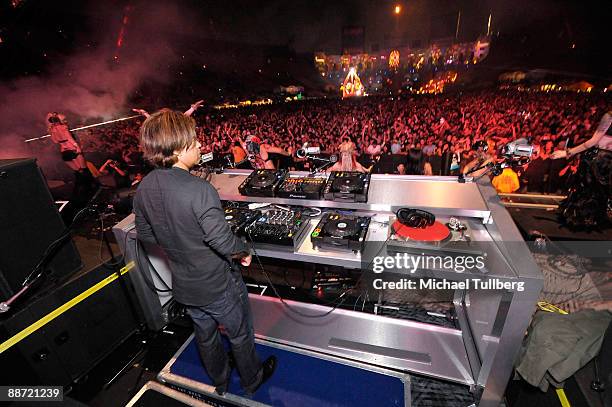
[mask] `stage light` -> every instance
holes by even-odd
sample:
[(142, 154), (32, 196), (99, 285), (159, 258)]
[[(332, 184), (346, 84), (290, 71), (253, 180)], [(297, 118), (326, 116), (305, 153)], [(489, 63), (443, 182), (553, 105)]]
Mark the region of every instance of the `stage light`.
[(394, 13), (397, 15), (398, 13), (399, 15), (401, 11), (401, 7), (398, 3), (398, 5), (396, 5), (394, 9)]

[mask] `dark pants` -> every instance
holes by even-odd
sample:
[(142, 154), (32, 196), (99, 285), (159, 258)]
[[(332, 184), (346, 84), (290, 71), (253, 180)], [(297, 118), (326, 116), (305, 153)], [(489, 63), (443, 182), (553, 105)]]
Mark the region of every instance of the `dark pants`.
[(223, 384), (226, 380), (230, 371), (228, 356), (222, 344), (218, 327), (220, 324), (230, 342), (237, 369), (241, 379), (242, 386), (247, 392), (251, 392), (262, 379), (263, 372), (261, 363), (255, 351), (253, 323), (248, 300), (248, 293), (241, 276), (233, 274), (223, 295), (209, 305), (198, 307), (187, 307), (188, 312), (194, 323), (194, 329), (200, 355), (205, 368), (215, 386)]

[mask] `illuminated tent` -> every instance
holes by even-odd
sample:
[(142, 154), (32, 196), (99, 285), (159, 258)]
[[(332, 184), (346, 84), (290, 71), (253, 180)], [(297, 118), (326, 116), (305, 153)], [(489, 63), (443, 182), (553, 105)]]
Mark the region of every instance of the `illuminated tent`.
[(358, 96), (364, 96), (364, 89), (360, 79), (357, 74), (355, 68), (350, 68), (349, 72), (343, 83), (341, 87), (342, 95), (343, 98)]
[(506, 72), (499, 75), (498, 79), (499, 81), (514, 82), (519, 82), (523, 81), (526, 77), (526, 73), (519, 71), (515, 71), (513, 72)]
[(567, 90), (574, 91), (583, 91), (588, 92), (595, 86), (590, 83), (585, 81), (578, 81), (578, 82), (571, 84), (566, 87)]

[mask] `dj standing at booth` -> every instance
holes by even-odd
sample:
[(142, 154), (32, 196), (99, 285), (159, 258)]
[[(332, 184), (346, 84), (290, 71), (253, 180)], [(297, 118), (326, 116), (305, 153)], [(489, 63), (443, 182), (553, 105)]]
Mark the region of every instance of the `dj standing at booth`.
[(200, 144), (196, 138), (194, 120), (180, 112), (164, 110), (148, 116), (141, 128), (141, 144), (145, 157), (157, 167), (140, 182), (134, 201), (135, 220), (139, 240), (158, 244), (163, 248), (168, 258), (172, 274), (173, 294), (176, 301), (185, 305), (194, 325), (195, 335), (202, 361), (219, 394), (227, 391), (231, 370), (228, 355), (222, 345), (218, 327), (222, 324), (230, 342), (235, 363), (244, 389), (253, 394), (273, 373), (276, 363), (274, 355), (261, 363), (255, 351), (254, 334), (247, 290), (240, 274), (233, 266), (235, 260), (248, 267), (252, 259), (247, 246), (232, 233), (224, 218), (224, 214), (217, 191), (207, 182), (190, 174), (188, 170), (200, 161)]

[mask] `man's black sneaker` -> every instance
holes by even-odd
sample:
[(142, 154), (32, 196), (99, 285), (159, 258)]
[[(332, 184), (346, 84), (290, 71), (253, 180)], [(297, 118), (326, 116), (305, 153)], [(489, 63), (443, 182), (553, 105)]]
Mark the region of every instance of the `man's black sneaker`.
[(230, 381), (226, 382), (225, 383), (215, 387), (215, 391), (218, 395), (222, 396), (226, 393), (228, 389), (229, 382)]
[(262, 364), (263, 374), (260, 382), (253, 390), (249, 392), (251, 395), (255, 393), (273, 374), (276, 368), (277, 364), (277, 360), (275, 356), (269, 356)]
[(229, 371), (229, 372), (225, 382), (215, 387), (215, 392), (219, 395), (223, 395), (227, 392), (229, 385), (230, 379), (231, 377), (232, 367), (230, 364)]

